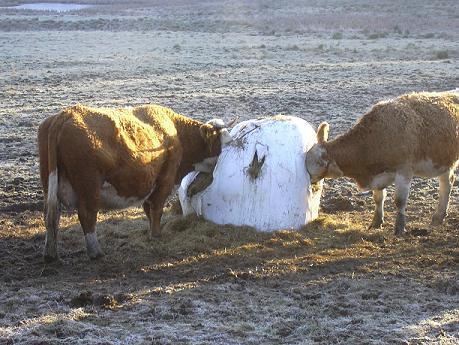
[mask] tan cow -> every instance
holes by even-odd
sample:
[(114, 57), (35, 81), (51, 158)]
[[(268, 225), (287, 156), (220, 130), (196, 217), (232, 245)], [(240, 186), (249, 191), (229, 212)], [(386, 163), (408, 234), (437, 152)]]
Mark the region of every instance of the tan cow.
[(40, 174), (45, 196), (45, 217), (47, 230), (44, 255), (46, 262), (58, 259), (57, 244), (57, 235), (61, 203), (68, 207), (77, 209), (79, 220), (85, 235), (88, 256), (93, 259), (103, 256), (95, 231), (97, 214), (100, 209), (124, 208), (136, 204), (142, 204), (150, 223), (149, 237), (160, 236), (160, 222), (164, 204), (175, 183), (193, 169), (193, 164), (200, 162), (205, 158), (219, 155), (221, 148), (221, 140), (231, 140), (222, 120), (213, 120), (206, 124), (180, 115), (167, 108), (156, 105), (149, 105), (133, 108), (119, 109), (103, 108), (97, 109), (78, 105), (66, 109), (59, 113), (44, 120), (39, 127), (38, 136), (40, 163)]
[(336, 178), (344, 175), (353, 178), (362, 189), (373, 190), (373, 195), (376, 206), (373, 221), (370, 227), (379, 228), (385, 219), (383, 207), (386, 196), (386, 187), (395, 182), (396, 193), (395, 199), (398, 210), (395, 232), (398, 236), (405, 231), (405, 210), (413, 175), (427, 178), (438, 177), (440, 185), (438, 207), (432, 218), (432, 224), (441, 224), (447, 214), (450, 192), (455, 180), (454, 171), (459, 161), (459, 94), (455, 92), (443, 93), (413, 93), (404, 95), (392, 100), (378, 103), (359, 120), (357, 124), (346, 133), (327, 143), (329, 127), (327, 123), (320, 124), (317, 135), (318, 143), (308, 152), (306, 162), (313, 183), (323, 178)]

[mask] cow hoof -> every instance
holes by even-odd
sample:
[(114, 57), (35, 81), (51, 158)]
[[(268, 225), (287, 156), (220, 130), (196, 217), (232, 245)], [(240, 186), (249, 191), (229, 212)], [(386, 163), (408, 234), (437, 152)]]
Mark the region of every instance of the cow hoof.
[(434, 214), (431, 221), (431, 225), (436, 226), (441, 225), (443, 223), (445, 216), (439, 216), (435, 214)]
[(394, 232), (395, 236), (401, 236), (405, 234), (405, 227), (403, 226), (396, 226)]
[(369, 225), (368, 230), (373, 229), (381, 229), (383, 224), (385, 223), (381, 220), (373, 220), (373, 222)]
[(46, 255), (46, 253), (43, 257), (43, 260), (45, 264), (62, 264), (62, 263), (61, 259), (57, 256)]
[(405, 233), (405, 229), (401, 229), (403, 230), (395, 230), (395, 236), (400, 237), (404, 235)]
[(398, 212), (395, 225), (395, 234), (396, 236), (400, 236), (404, 234), (405, 233), (406, 217), (404, 214)]
[(88, 257), (92, 260), (96, 260), (101, 258), (104, 255), (101, 249), (95, 232), (91, 233), (89, 233), (85, 235), (86, 242), (87, 252)]
[(91, 254), (88, 253), (89, 258), (93, 261), (97, 261), (103, 258), (104, 257), (104, 253), (103, 252), (100, 252)]
[(148, 235), (148, 240), (151, 241), (159, 239), (161, 236), (161, 232), (149, 232)]

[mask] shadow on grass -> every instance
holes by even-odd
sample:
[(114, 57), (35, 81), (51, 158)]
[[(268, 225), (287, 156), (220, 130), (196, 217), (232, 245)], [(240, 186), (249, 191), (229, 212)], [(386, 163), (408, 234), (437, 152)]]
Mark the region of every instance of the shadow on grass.
[[(324, 217), (297, 231), (284, 230), (271, 233), (258, 232), (249, 227), (237, 227), (229, 225), (218, 225), (194, 216), (185, 217), (166, 215), (161, 237), (152, 241), (147, 240), (147, 221), (140, 209), (101, 214), (97, 225), (99, 238), (106, 255), (103, 260), (92, 262), (85, 256), (85, 246), (82, 232), (75, 215), (62, 217), (59, 235), (59, 253), (64, 262), (60, 265), (43, 265), (42, 256), (44, 241), (44, 227), (38, 213), (31, 213), (19, 219), (11, 219), (1, 233), (0, 249), (2, 258), (6, 264), (2, 266), (0, 273), (12, 280), (39, 277), (41, 273), (50, 274), (58, 274), (60, 278), (69, 279), (73, 276), (84, 277), (88, 279), (96, 277), (100, 274), (104, 276), (157, 275), (161, 276), (163, 272), (171, 272), (192, 266), (195, 275), (201, 268), (210, 273), (217, 273), (226, 268), (239, 269), (248, 268), (252, 265), (259, 265), (270, 260), (282, 258), (286, 259), (312, 252), (316, 253), (325, 248), (333, 248), (346, 247), (369, 236), (345, 224)], [(18, 266), (26, 268), (18, 270)], [(44, 267), (44, 272), (38, 271)]]
[(106, 290), (116, 282), (117, 292), (132, 292), (149, 285), (148, 291), (170, 292), (220, 279), (263, 279), (272, 277), (293, 276), (298, 273), (325, 276), (352, 272), (387, 271), (395, 274), (413, 267), (413, 260), (418, 261), (415, 267), (438, 265), (454, 265), (455, 247), (458, 235), (421, 237), (394, 238), (389, 229), (366, 231), (366, 220), (361, 213), (351, 213), (350, 218), (342, 215), (325, 215), (297, 231), (283, 230), (270, 233), (259, 232), (249, 227), (237, 227), (229, 225), (218, 225), (194, 216), (183, 217), (166, 214), (161, 237), (153, 241), (147, 241), (147, 220), (139, 209), (125, 211), (101, 213), (98, 224), (98, 235), (106, 256), (101, 260), (93, 262), (87, 258), (82, 232), (75, 215), (62, 217), (58, 248), (64, 263), (46, 265), (42, 263), (44, 232), (42, 222), (35, 213), (24, 220), (22, 225), (10, 224), (1, 236), (0, 249), (3, 262), (0, 273), (6, 282), (12, 282), (33, 279), (43, 283), (60, 281), (64, 283), (74, 283), (78, 289), (101, 289)]
[[(398, 299), (405, 290), (405, 284), (416, 287), (414, 280), (428, 282), (422, 284), (435, 293), (448, 294), (452, 299), (457, 292), (457, 263), (458, 234), (454, 229), (456, 215), (444, 226), (429, 230), (426, 236), (409, 235), (403, 238), (394, 238), (391, 224), (382, 230), (365, 230), (369, 214), (350, 212), (323, 216), (298, 231), (284, 230), (271, 233), (256, 232), (253, 228), (214, 224), (195, 217), (183, 217), (166, 214), (161, 238), (151, 242), (147, 240), (147, 222), (140, 210), (132, 210), (102, 214), (98, 223), (98, 235), (106, 255), (103, 260), (92, 262), (87, 258), (81, 229), (75, 215), (63, 217), (59, 244), (63, 264), (44, 265), (41, 258), (44, 238), (43, 224), (35, 213), (26, 217), (4, 222), (0, 245), (2, 260), (8, 264), (0, 266), (0, 273), (4, 279), (6, 292), (32, 285), (51, 295), (45, 298), (59, 302), (54, 311), (40, 310), (17, 329), (18, 337), (28, 335), (34, 328), (37, 336), (67, 336), (72, 333), (75, 320), (81, 320), (77, 325), (86, 329), (83, 333), (94, 334), (100, 322), (109, 324), (111, 319), (109, 311), (122, 311), (129, 314), (141, 312), (140, 319), (167, 324), (176, 319), (183, 320), (194, 315), (194, 300), (207, 301), (205, 296), (211, 293), (210, 301), (216, 298), (231, 299), (234, 309), (216, 316), (226, 320), (239, 319), (246, 312), (254, 319), (257, 309), (249, 306), (247, 310), (239, 302), (248, 292), (260, 291), (261, 300), (279, 294), (277, 303), (293, 303), (305, 312), (298, 324), (293, 320), (272, 325), (272, 331), (263, 334), (264, 340), (284, 339), (282, 334), (290, 334), (292, 339), (306, 336), (326, 343), (338, 336), (351, 342), (358, 341), (358, 332), (350, 333), (313, 324), (313, 314), (331, 320), (346, 318), (363, 330), (371, 326), (366, 324), (373, 314), (386, 321), (386, 313)], [(408, 325), (417, 325), (425, 316), (412, 314), (406, 322), (402, 311), (393, 314)], [(228, 334), (244, 342), (247, 331), (232, 332), (229, 325)], [(17, 299), (3, 308), (6, 313), (16, 313)], [(289, 316), (292, 306), (280, 304), (279, 312)], [(420, 304), (427, 295), (409, 298), (409, 303)], [(352, 309), (364, 307), (368, 317), (363, 317)], [(390, 333), (394, 342), (403, 340), (400, 334)], [(443, 277), (426, 277), (434, 271), (442, 272)], [(435, 316), (439, 307), (435, 305), (427, 316)], [(296, 327), (304, 329), (305, 334), (294, 331)], [(301, 328), (304, 322), (311, 322), (310, 326)], [(217, 314), (219, 302), (214, 305)]]

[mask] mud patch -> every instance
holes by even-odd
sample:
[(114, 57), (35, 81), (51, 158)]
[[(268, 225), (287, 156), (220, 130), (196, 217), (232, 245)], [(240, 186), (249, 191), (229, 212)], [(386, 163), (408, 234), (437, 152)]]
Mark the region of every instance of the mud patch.
[(92, 305), (107, 309), (112, 310), (119, 308), (123, 303), (130, 301), (134, 298), (132, 294), (121, 293), (116, 295), (104, 294), (94, 294), (90, 291), (85, 291), (70, 300), (69, 304), (72, 308), (76, 308), (88, 306)]

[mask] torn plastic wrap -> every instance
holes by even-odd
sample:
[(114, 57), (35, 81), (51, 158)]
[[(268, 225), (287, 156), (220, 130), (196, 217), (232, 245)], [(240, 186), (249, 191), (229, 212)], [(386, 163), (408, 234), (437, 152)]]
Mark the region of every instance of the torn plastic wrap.
[(261, 231), (270, 231), (288, 228), (296, 229), (317, 218), (322, 185), (311, 185), (305, 164), (306, 153), (316, 141), (316, 133), (309, 123), (299, 118), (287, 116), (274, 116), (276, 117), (245, 121), (240, 123), (231, 130), (233, 140), (223, 148), (213, 172), (213, 180), (209, 186), (193, 195), (187, 190), (200, 173), (192, 172), (182, 180), (179, 190), (179, 197), (184, 215), (195, 213), (218, 224), (246, 225), (252, 226)]

